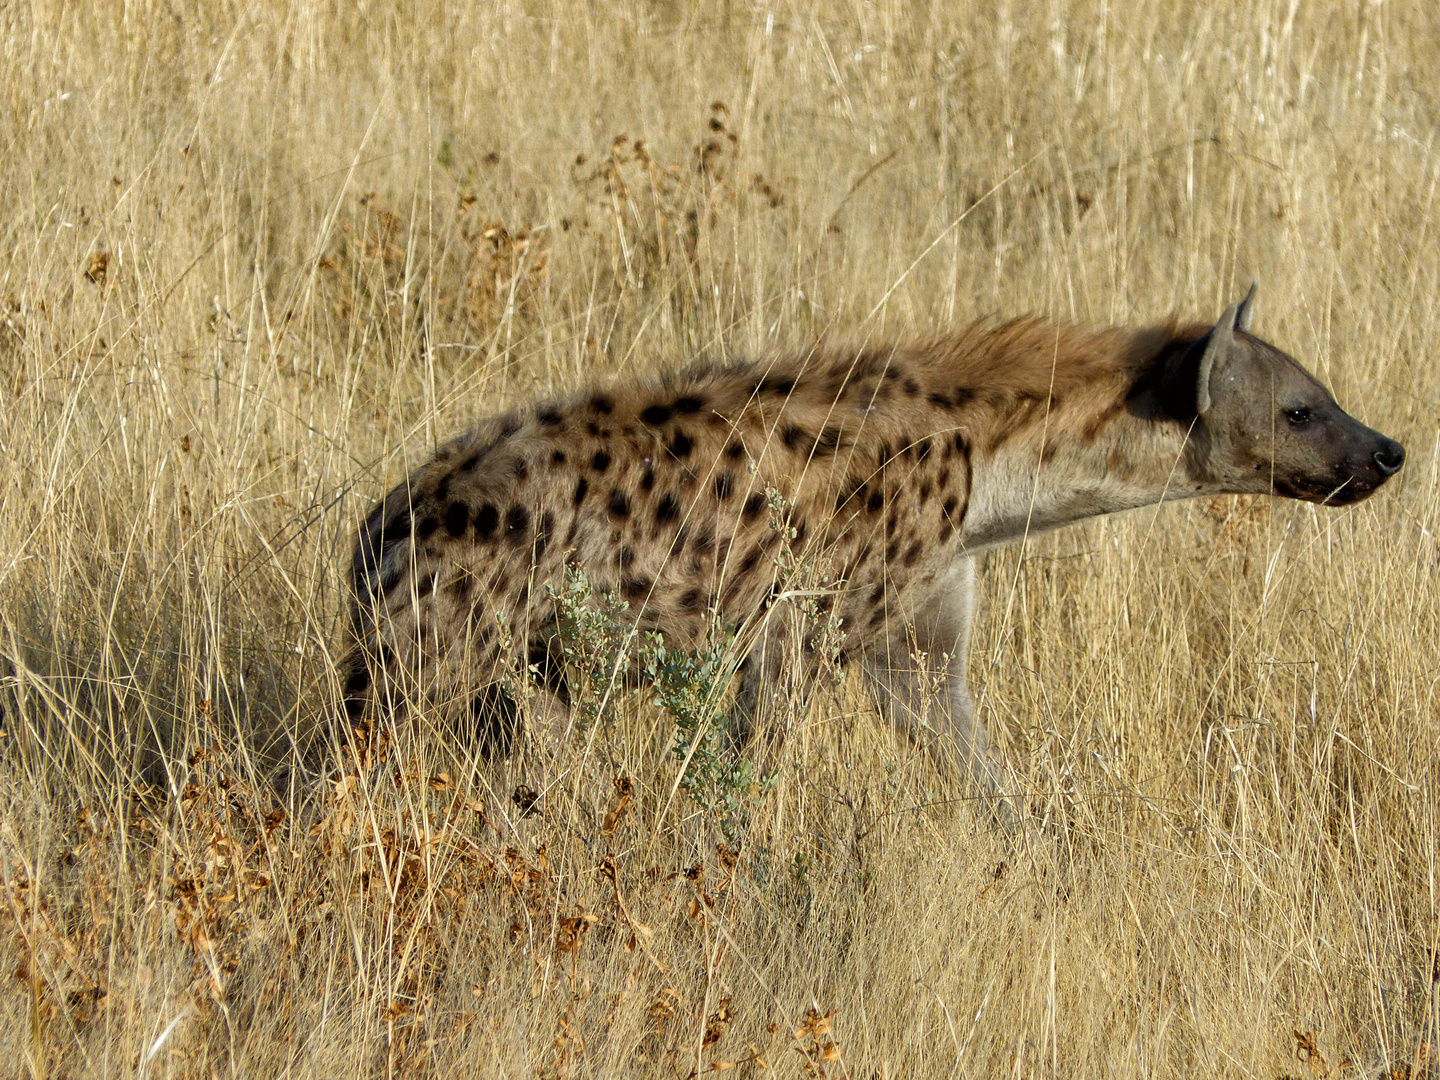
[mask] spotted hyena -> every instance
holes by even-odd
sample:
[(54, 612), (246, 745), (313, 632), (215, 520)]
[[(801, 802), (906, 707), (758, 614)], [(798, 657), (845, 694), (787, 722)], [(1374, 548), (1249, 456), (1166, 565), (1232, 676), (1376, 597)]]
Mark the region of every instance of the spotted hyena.
[[(639, 627), (662, 631), (668, 644), (698, 646), (712, 627), (747, 627), (735, 723), (749, 723), (782, 659), (777, 628), (787, 617), (779, 567), (812, 558), (831, 568), (818, 608), (841, 630), (840, 659), (860, 665), (890, 721), (927, 732), (929, 744), (963, 759), (980, 782), (993, 789), (998, 773), (986, 733), (974, 717), (965, 677), (976, 552), (1089, 517), (1195, 496), (1263, 492), (1333, 506), (1367, 498), (1403, 465), (1403, 446), (1356, 421), (1293, 358), (1249, 333), (1250, 295), (1214, 324), (1092, 329), (1033, 319), (974, 326), (917, 344), (826, 351), (730, 366), (699, 366), (597, 386), (479, 422), (397, 486), (366, 520), (354, 554), (353, 650), (346, 676), (347, 711), (359, 721), (377, 698), (403, 684), (433, 700), (489, 709), (507, 706), (499, 674), (549, 653), (556, 620), (554, 595), (569, 564), (583, 567), (596, 592), (623, 596)], [(922, 670), (921, 657), (941, 658), (942, 672)]]

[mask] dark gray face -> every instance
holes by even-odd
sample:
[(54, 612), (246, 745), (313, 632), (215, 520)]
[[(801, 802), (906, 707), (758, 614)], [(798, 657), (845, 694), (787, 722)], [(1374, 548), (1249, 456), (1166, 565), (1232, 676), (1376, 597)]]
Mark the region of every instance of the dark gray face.
[(1359, 422), (1341, 409), (1328, 391), (1290, 356), (1247, 332), (1250, 297), (1241, 306), (1229, 310), (1198, 348), (1205, 350), (1198, 369), (1197, 411), (1210, 441), (1209, 466), (1232, 491), (1269, 493), (1329, 505), (1344, 505), (1362, 501), (1400, 470), (1406, 454), (1402, 445)]

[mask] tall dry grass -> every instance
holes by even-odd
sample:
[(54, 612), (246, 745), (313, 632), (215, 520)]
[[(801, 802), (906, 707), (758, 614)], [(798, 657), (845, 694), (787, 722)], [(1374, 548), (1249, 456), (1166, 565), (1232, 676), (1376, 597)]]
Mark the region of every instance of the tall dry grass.
[[(0, 979), (0, 1072), (17, 1076), (683, 1076), (728, 1068), (746, 1076), (1433, 1076), (1437, 1019), (1437, 348), (1435, 212), (1440, 26), (1430, 4), (1135, 3), (563, 4), (312, 3), (64, 5), (0, 5)], [(597, 375), (684, 358), (747, 355), (828, 334), (900, 336), (998, 311), (1113, 322), (1216, 314), (1255, 275), (1263, 281), (1257, 328), (1319, 371), (1356, 414), (1409, 444), (1407, 470), (1372, 502), (1348, 511), (1230, 500), (1096, 522), (991, 558), (972, 676), (1024, 802), (1025, 828), (1009, 847), (856, 701), (841, 693), (800, 724), (737, 849), (678, 786), (668, 724), (642, 697), (623, 701), (586, 737), (489, 764), (466, 745), (402, 729), (379, 758), (319, 780), (351, 531), (367, 504), (469, 417)]]

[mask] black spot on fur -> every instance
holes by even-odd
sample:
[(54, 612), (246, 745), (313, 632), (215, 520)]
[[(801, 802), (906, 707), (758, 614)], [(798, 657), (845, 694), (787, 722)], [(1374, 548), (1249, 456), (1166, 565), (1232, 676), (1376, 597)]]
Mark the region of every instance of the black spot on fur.
[(971, 402), (975, 396), (974, 390), (964, 387), (958, 387), (953, 390), (953, 407), (960, 408)]
[(661, 404), (654, 404), (641, 411), (639, 415), (641, 422), (651, 426), (659, 426), (670, 420), (672, 414), (669, 407)]
[(851, 500), (862, 498), (866, 491), (866, 484), (852, 480), (851, 479), (841, 490), (837, 496), (836, 507), (837, 512), (843, 509)]
[(433, 593), (436, 587), (437, 583), (438, 574), (429, 574), (421, 578), (417, 584), (416, 589), (416, 599), (422, 599)]
[(766, 501), (764, 494), (756, 492), (747, 498), (742, 511), (742, 518), (748, 525), (758, 519), (765, 509)]
[(947, 498), (942, 507), (942, 514), (947, 520), (951, 520), (958, 505), (957, 499), (952, 496)]
[(650, 578), (638, 577), (623, 578), (621, 584), (621, 593), (627, 600), (638, 601), (645, 599), (653, 589), (653, 582)]
[(706, 405), (705, 399), (699, 396), (689, 395), (677, 398), (672, 407), (676, 413), (687, 415), (701, 411)]
[(691, 437), (682, 431), (677, 431), (674, 435), (668, 448), (668, 452), (677, 459), (682, 459), (690, 455), (694, 447), (694, 443)]
[(870, 605), (880, 605), (884, 598), (884, 590), (883, 585), (875, 585), (868, 597)]
[(878, 489), (872, 492), (866, 504), (866, 510), (871, 513), (877, 513), (883, 508), (884, 502), (883, 492)]
[(821, 432), (816, 441), (813, 451), (817, 454), (834, 452), (841, 445), (841, 433), (838, 429), (830, 428), (825, 428)]
[(969, 444), (964, 434), (960, 432), (956, 432), (952, 438), (952, 444), (957, 453), (968, 456), (970, 452)]
[(552, 465), (559, 466), (565, 464), (567, 459), (565, 453), (559, 449), (552, 452), (551, 461)]
[(949, 397), (943, 393), (939, 392), (932, 392), (928, 398), (931, 403), (941, 408), (950, 408), (952, 403)]
[(577, 481), (572, 498), (573, 505), (578, 506), (581, 504), (587, 495), (589, 486), (588, 479), (582, 476)]
[(640, 482), (640, 486), (642, 490), (647, 492), (653, 489), (655, 482), (655, 473), (652, 467), (647, 466), (643, 474)]
[(630, 501), (627, 495), (618, 489), (612, 489), (607, 504), (607, 511), (614, 520), (624, 520), (628, 518), (631, 512)]
[(914, 566), (918, 560), (922, 552), (922, 547), (921, 542), (917, 541), (910, 546), (904, 557), (904, 565), (908, 567)]
[(801, 426), (791, 424), (786, 426), (782, 433), (782, 440), (787, 448), (795, 450), (803, 445), (808, 449), (813, 443), (808, 434)]
[(885, 621), (886, 617), (885, 609), (881, 608), (875, 610), (872, 614), (869, 620), (870, 627), (877, 627)]
[(788, 396), (793, 392), (795, 384), (793, 379), (781, 377), (767, 377), (757, 386), (757, 394), (771, 393), (780, 396)]
[(703, 528), (695, 535), (694, 542), (695, 551), (702, 554), (708, 552), (714, 548), (715, 538), (712, 530), (708, 526)]
[(742, 575), (746, 575), (753, 571), (759, 563), (761, 556), (761, 551), (757, 548), (752, 550), (745, 555), (741, 562), (739, 569)]
[(927, 479), (922, 482), (920, 486), (918, 495), (919, 501), (923, 503), (928, 500), (931, 494), (931, 482)]
[(714, 481), (713, 487), (716, 498), (723, 501), (729, 498), (733, 489), (733, 475), (726, 473), (717, 476)]
[(382, 555), (391, 548), (409, 538), (413, 524), (413, 520), (408, 510), (402, 510), (383, 525), (379, 546)]
[(464, 472), (468, 472), (474, 469), (478, 464), (482, 455), (480, 452), (475, 452), (466, 457), (457, 467), (457, 471)]
[(524, 480), (528, 475), (528, 463), (522, 458), (516, 460), (514, 464), (514, 475), (517, 480)]
[(497, 509), (493, 504), (485, 503), (478, 508), (475, 514), (475, 527), (478, 536), (483, 539), (488, 539), (494, 534), (499, 522), (499, 514)]
[(907, 378), (904, 382), (903, 387), (906, 394), (911, 397), (917, 396), (920, 391), (920, 385), (912, 378)]
[(431, 535), (439, 528), (440, 522), (438, 518), (433, 515), (427, 515), (416, 527), (416, 537), (422, 540), (427, 538)]
[(629, 546), (622, 546), (617, 553), (615, 560), (617, 567), (623, 570), (633, 565), (635, 558), (635, 553)]
[(601, 473), (605, 472), (609, 467), (611, 463), (611, 459), (609, 454), (603, 451), (597, 451), (594, 455), (591, 463), (594, 470)]
[(680, 514), (680, 505), (677, 499), (671, 494), (666, 494), (661, 498), (656, 507), (654, 516), (656, 525), (664, 525), (677, 520)]
[(504, 440), (509, 438), (518, 432), (521, 426), (518, 420), (513, 417), (507, 417), (503, 423), (498, 436), (499, 440)]
[(449, 504), (444, 516), (444, 524), (447, 531), (451, 536), (460, 537), (466, 532), (470, 517), (469, 507), (459, 501)]
[(916, 457), (919, 462), (923, 462), (927, 460), (932, 450), (932, 445), (928, 437), (919, 441), (915, 448)]
[(508, 509), (505, 516), (505, 539), (513, 545), (520, 546), (524, 542), (529, 529), (530, 515), (526, 508), (516, 505)]
[(677, 605), (682, 612), (693, 614), (701, 610), (702, 602), (702, 593), (697, 589), (690, 589), (683, 593), (677, 600)]
[(613, 410), (614, 406), (613, 402), (608, 396), (602, 395), (597, 395), (591, 399), (590, 404), (591, 409), (598, 414), (603, 415), (609, 415)]
[(726, 457), (732, 460), (737, 460), (746, 454), (743, 444), (738, 440), (734, 440), (727, 445), (724, 451)]
[(537, 417), (541, 424), (545, 426), (558, 426), (563, 423), (563, 418), (559, 411), (553, 406), (541, 406), (537, 408)]

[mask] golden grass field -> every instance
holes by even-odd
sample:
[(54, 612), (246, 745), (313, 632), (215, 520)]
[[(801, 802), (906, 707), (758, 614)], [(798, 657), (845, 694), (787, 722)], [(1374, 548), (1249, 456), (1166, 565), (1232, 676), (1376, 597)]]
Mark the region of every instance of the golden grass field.
[[(15, 0), (0, 17), (0, 1077), (685, 1076), (1418, 1078), (1439, 1073), (1440, 550), (1437, 183), (1440, 176), (1440, 17), (1424, 2), (868, 3), (382, 3), (78, 4)], [(1350, 510), (1228, 499), (1099, 521), (990, 556), (972, 678), (1024, 811), (1013, 843), (987, 826), (949, 783), (843, 688), (794, 725), (772, 790), (753, 796), (738, 844), (680, 786), (672, 723), (642, 693), (621, 699), (581, 738), (529, 737), (518, 755), (498, 763), (417, 723), (391, 731), (383, 753), (337, 770), (328, 756), (351, 538), (369, 504), (471, 417), (623, 369), (801, 346), (821, 335), (882, 339), (1026, 311), (1097, 323), (1213, 317), (1259, 277), (1257, 330), (1316, 370), (1356, 416), (1408, 444), (1410, 464), (1373, 500)]]

